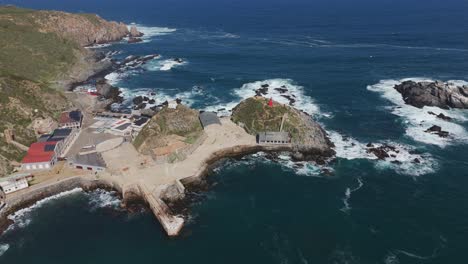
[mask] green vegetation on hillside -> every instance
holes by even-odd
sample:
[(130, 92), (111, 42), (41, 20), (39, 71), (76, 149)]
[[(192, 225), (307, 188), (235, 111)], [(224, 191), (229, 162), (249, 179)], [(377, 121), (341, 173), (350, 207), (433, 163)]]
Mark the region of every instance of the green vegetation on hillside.
[(295, 141), (303, 141), (307, 133), (307, 126), (306, 120), (302, 117), (300, 112), (286, 105), (280, 104), (275, 102), (273, 107), (268, 106), (268, 99), (261, 97), (253, 97), (245, 100), (235, 107), (232, 114), (232, 121), (243, 126), (246, 131), (250, 134), (255, 135), (260, 132), (269, 131), (280, 131), (283, 116), (285, 116), (285, 121), (283, 125), (283, 131), (289, 132), (294, 142)]
[(2, 7), (0, 11), (0, 45), (0, 76), (13, 76), (39, 82), (45, 83), (51, 81), (60, 73), (66, 72), (76, 60), (75, 52), (79, 49), (78, 45), (70, 40), (64, 39), (53, 33), (46, 33), (40, 32), (34, 18), (33, 11), (7, 7)]
[[(4, 174), (11, 168), (6, 161), (20, 161), (25, 153), (6, 143), (3, 134), (5, 129), (13, 129), (15, 133), (15, 139), (24, 145), (28, 145), (36, 140), (31, 124), (34, 119), (42, 117), (49, 117), (56, 118), (59, 112), (66, 109), (69, 105), (62, 92), (51, 88), (55, 80), (69, 71), (84, 50), (75, 41), (60, 36), (54, 33), (46, 33), (41, 28), (41, 23), (49, 18), (49, 11), (38, 11), (8, 6), (0, 6), (0, 117), (0, 175)], [(89, 14), (82, 14), (91, 21), (97, 21), (97, 17)]]
[(199, 116), (198, 111), (194, 110), (182, 105), (180, 105), (175, 109), (164, 108), (154, 116), (152, 118), (145, 126), (134, 141), (133, 144), (142, 153), (148, 154), (150, 150), (157, 147), (165, 146), (164, 137), (170, 135), (178, 135), (186, 138), (186, 143), (191, 144), (201, 135), (203, 130), (198, 117)]

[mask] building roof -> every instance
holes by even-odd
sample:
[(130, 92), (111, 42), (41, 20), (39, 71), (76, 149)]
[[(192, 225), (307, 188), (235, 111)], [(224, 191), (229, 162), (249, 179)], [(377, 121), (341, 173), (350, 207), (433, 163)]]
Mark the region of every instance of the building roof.
[(71, 134), (72, 130), (71, 128), (63, 128), (61, 129), (55, 129), (53, 132), (53, 136), (56, 137), (67, 137)]
[(44, 142), (48, 140), (51, 136), (50, 134), (43, 134), (45, 135), (41, 135), (38, 139), (38, 142)]
[(29, 148), (26, 156), (23, 158), (22, 163), (33, 163), (46, 162), (51, 161), (55, 153), (54, 151), (57, 143), (58, 142), (55, 141), (51, 142), (37, 142), (32, 144)]
[(81, 111), (76, 110), (74, 111), (66, 112), (62, 112), (60, 117), (59, 119), (59, 123), (62, 124), (72, 123), (77, 122), (81, 122), (82, 116), (82, 115)]
[(125, 123), (121, 125), (114, 128), (115, 129), (120, 131), (124, 131), (126, 129), (130, 126), (131, 126), (131, 123)]
[(3, 182), (7, 182), (16, 181), (24, 179), (32, 178), (33, 177), (32, 174), (28, 173), (14, 173), (16, 174), (12, 174), (6, 177), (1, 177), (0, 179), (0, 183)]
[(71, 134), (72, 130), (73, 129), (67, 128), (63, 128), (65, 129), (55, 129), (52, 134), (52, 135), (46, 140), (50, 142), (55, 141), (59, 141), (63, 140), (69, 136)]
[(288, 132), (261, 132), (259, 133), (258, 134), (258, 140), (261, 141), (285, 141), (289, 142), (290, 140), (290, 136)]
[(105, 162), (101, 154), (96, 152), (91, 152), (93, 153), (89, 153), (80, 155), (76, 155), (72, 160), (72, 161), (75, 165), (90, 166), (97, 167), (101, 167), (105, 168), (106, 166)]
[(202, 112), (201, 114), (200, 112), (199, 118), (201, 123), (204, 128), (210, 125), (217, 124), (221, 125), (221, 123), (216, 113), (212, 112)]
[(141, 118), (135, 121), (134, 120), (134, 125), (139, 126), (141, 126), (146, 123), (149, 119), (145, 117), (141, 117)]

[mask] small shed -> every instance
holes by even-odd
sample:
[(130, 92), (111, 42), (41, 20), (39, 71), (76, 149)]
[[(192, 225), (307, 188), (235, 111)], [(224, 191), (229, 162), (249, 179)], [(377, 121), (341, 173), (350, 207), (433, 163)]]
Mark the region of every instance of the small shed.
[(69, 164), (73, 168), (86, 170), (96, 172), (105, 170), (106, 166), (105, 162), (101, 154), (97, 152), (90, 152), (92, 153), (80, 154), (79, 154), (72, 158)]
[(168, 101), (168, 108), (172, 109), (176, 109), (178, 104), (178, 102), (174, 100), (175, 101)]
[(287, 132), (259, 132), (257, 136), (257, 142), (260, 144), (290, 144), (291, 142), (291, 138), (289, 133)]
[(212, 125), (221, 125), (220, 119), (219, 118), (216, 113), (212, 112), (202, 112), (199, 114), (199, 118), (202, 125), (204, 129), (209, 126)]

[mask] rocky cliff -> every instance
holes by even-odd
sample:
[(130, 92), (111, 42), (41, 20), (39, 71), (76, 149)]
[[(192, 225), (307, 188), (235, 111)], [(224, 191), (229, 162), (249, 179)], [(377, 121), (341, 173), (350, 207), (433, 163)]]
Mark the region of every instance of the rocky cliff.
[(406, 81), (394, 87), (402, 96), (405, 102), (416, 107), (421, 108), (425, 106), (434, 106), (446, 109), (451, 108), (468, 108), (468, 86), (459, 86), (452, 84), (439, 81), (431, 82), (422, 82)]
[[(84, 49), (83, 46), (95, 43), (100, 43), (118, 40), (130, 34), (126, 26), (121, 23), (106, 21), (96, 15), (86, 14), (72, 14), (54, 11), (39, 11), (8, 6), (0, 6), (0, 138), (0, 176), (9, 172), (12, 168), (12, 164), (16, 161), (20, 161), (25, 153), (21, 150), (7, 143), (2, 133), (7, 129), (13, 130), (17, 141), (27, 146), (36, 140), (32, 125), (33, 120), (44, 119), (56, 119), (60, 111), (67, 109), (71, 106), (62, 92), (67, 83), (82, 80), (93, 74), (97, 67), (98, 61), (90, 50)], [(137, 30), (133, 29), (133, 34), (137, 34)]]
[[(124, 37), (129, 36), (130, 32), (125, 24), (112, 21), (107, 21), (95, 14), (74, 14), (56, 11), (38, 11), (7, 6), (0, 9), (0, 19), (13, 21), (25, 25), (35, 26), (41, 33), (54, 33), (63, 38), (68, 40), (72, 40), (81, 46), (85, 46), (93, 44), (106, 43), (120, 40)], [(136, 28), (132, 28), (132, 35), (139, 36), (142, 34)]]

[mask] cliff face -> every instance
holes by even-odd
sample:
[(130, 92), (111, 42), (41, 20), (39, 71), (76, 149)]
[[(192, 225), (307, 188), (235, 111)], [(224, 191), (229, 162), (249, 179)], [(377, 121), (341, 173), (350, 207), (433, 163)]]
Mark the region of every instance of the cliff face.
[(42, 32), (48, 32), (55, 33), (64, 38), (70, 39), (82, 46), (105, 43), (121, 40), (121, 39), (129, 34), (129, 30), (125, 24), (112, 21), (110, 22), (105, 20), (94, 14), (71, 14), (62, 12), (50, 11), (39, 11), (39, 14), (33, 16), (39, 25)]
[[(53, 33), (64, 39), (71, 40), (81, 46), (85, 46), (98, 43), (104, 43), (121, 40), (123, 37), (128, 36), (130, 32), (125, 24), (112, 21), (107, 21), (94, 14), (74, 14), (56, 11), (38, 11), (13, 7), (0, 7), (0, 20), (8, 20), (18, 25), (31, 26), (35, 27), (40, 33)], [(139, 33), (135, 28), (133, 34)]]

